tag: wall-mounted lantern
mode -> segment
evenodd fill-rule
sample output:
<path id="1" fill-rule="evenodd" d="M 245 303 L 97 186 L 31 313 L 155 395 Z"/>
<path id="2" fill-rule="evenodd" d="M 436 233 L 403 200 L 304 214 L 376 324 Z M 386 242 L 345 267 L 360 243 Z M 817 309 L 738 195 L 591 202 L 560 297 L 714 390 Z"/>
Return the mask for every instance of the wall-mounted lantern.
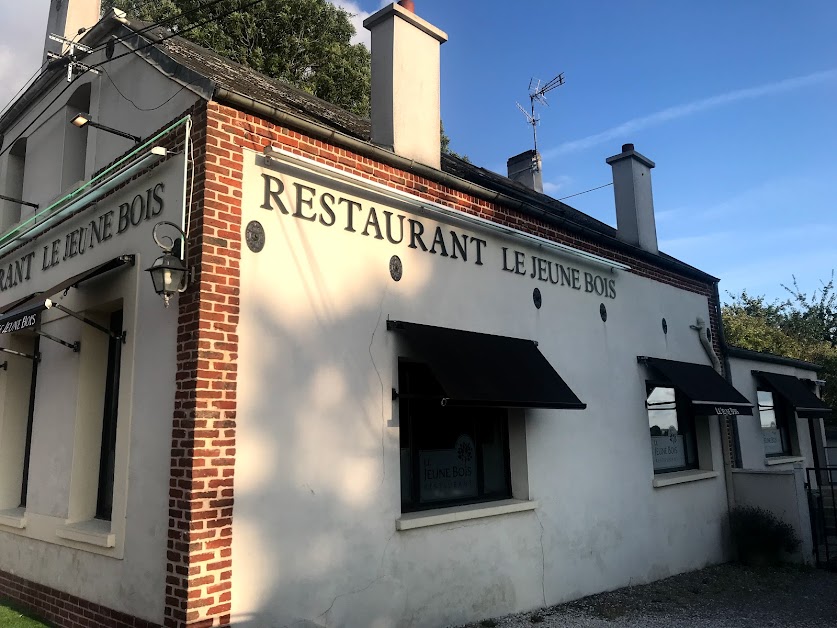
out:
<path id="1" fill-rule="evenodd" d="M 155 292 L 163 298 L 164 303 L 167 308 L 174 293 L 183 293 L 188 286 L 189 270 L 183 261 L 186 257 L 185 243 L 186 239 L 185 233 L 175 224 L 167 221 L 161 221 L 154 226 L 152 233 L 155 242 L 163 250 L 163 255 L 157 258 L 147 270 L 151 277 Z M 159 237 L 157 231 L 163 225 L 168 226 L 176 230 L 181 237 L 177 240 L 167 236 Z M 182 257 L 173 253 L 175 248 L 182 251 Z M 178 243 L 183 242 L 182 248 Z"/>

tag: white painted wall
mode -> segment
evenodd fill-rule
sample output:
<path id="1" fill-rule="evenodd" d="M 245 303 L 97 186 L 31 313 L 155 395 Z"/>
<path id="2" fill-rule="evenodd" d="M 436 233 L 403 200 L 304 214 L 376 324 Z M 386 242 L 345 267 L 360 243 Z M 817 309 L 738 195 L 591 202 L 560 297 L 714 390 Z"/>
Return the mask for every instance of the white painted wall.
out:
<path id="1" fill-rule="evenodd" d="M 799 562 L 810 564 L 814 563 L 812 534 L 807 493 L 805 489 L 805 474 L 801 464 L 797 463 L 790 468 L 763 470 L 735 469 L 733 473 L 733 482 L 737 505 L 762 508 L 773 513 L 781 520 L 790 524 L 801 542 L 799 550 L 793 555 L 793 559 Z"/>
<path id="2" fill-rule="evenodd" d="M 88 178 L 134 147 L 133 141 L 94 128 L 78 129 L 68 123 L 78 113 L 89 113 L 94 121 L 145 138 L 180 116 L 199 99 L 193 88 L 164 75 L 149 60 L 129 55 L 106 64 L 107 73 L 83 75 L 70 86 L 61 76 L 56 77 L 54 86 L 38 99 L 36 104 L 5 131 L 4 149 L 21 134 L 28 139 L 22 200 L 40 204 L 42 208 L 74 189 L 80 180 Z M 13 187 L 9 176 L 15 173 L 8 167 L 8 151 L 0 157 L 0 194 Z M 81 107 L 69 103 L 75 93 L 89 83 L 91 92 L 89 111 L 78 111 Z M 100 51 L 85 57 L 85 64 L 94 65 L 106 60 L 104 52 Z M 128 50 L 123 44 L 117 44 L 114 57 Z M 21 212 L 25 219 L 36 211 L 25 206 Z M 0 227 L 7 224 L 0 219 Z M 44 109 L 55 98 L 55 103 Z"/>
<path id="3" fill-rule="evenodd" d="M 155 622 L 162 622 L 165 584 L 169 469 L 175 385 L 177 306 L 165 309 L 144 271 L 161 252 L 151 238 L 151 229 L 159 219 L 180 223 L 182 209 L 184 156 L 178 156 L 15 252 L 0 259 L 0 268 L 30 251 L 36 251 L 31 280 L 0 293 L 1 304 L 10 303 L 30 293 L 43 290 L 121 254 L 136 254 L 136 266 L 109 273 L 53 299 L 78 312 L 105 310 L 118 299 L 122 301 L 127 338 L 121 364 L 113 520 L 107 530 L 115 536 L 115 547 L 108 548 L 64 538 L 67 529 L 87 518 L 95 498 L 99 443 L 80 442 L 85 432 L 101 434 L 101 411 L 82 397 L 95 389 L 96 364 L 80 367 L 96 344 L 89 328 L 53 309 L 43 314 L 43 330 L 70 342 L 82 339 L 81 354 L 42 338 L 42 358 L 38 375 L 25 526 L 19 530 L 0 523 L 0 569 L 123 612 Z M 118 211 L 118 206 L 161 181 L 164 185 L 165 208 L 159 215 L 46 270 L 42 269 L 42 247 L 109 210 Z M 92 472 L 88 444 L 95 453 Z M 104 524 L 89 522 L 99 530 Z M 20 365 L 10 361 L 10 370 Z"/>
<path id="4" fill-rule="evenodd" d="M 758 383 L 751 371 L 756 370 L 794 376 L 802 379 L 817 380 L 816 372 L 791 366 L 734 357 L 730 357 L 730 368 L 733 385 L 754 404 L 753 416 L 737 416 L 739 438 L 743 469 L 758 469 L 775 468 L 781 470 L 791 470 L 794 462 L 790 460 L 785 464 L 767 466 L 760 420 L 758 414 L 757 391 Z M 791 436 L 793 457 L 801 457 L 806 468 L 814 465 L 810 434 L 811 424 L 816 429 L 822 430 L 822 420 L 798 419 L 791 419 L 794 423 Z"/>
<path id="5" fill-rule="evenodd" d="M 649 581 L 727 559 L 723 531 L 727 506 L 723 476 L 655 489 L 645 399 L 646 371 L 636 360 L 639 354 L 707 364 L 707 358 L 690 323 L 708 316 L 707 298 L 624 272 L 615 273 L 616 299 L 609 299 L 502 272 L 502 245 L 597 273 L 608 271 L 474 227 L 448 223 L 445 227 L 487 240 L 482 267 L 361 235 L 363 218 L 353 234 L 344 230 L 345 208 L 332 227 L 263 209 L 262 172 L 284 178 L 288 192 L 283 198 L 291 207 L 294 181 L 377 207 L 415 217 L 416 208 L 298 169 L 264 170 L 256 153 L 245 153 L 244 220 L 263 223 L 267 244 L 259 254 L 243 246 L 242 263 L 233 598 L 235 625 L 438 626 L 551 604 L 624 585 Z M 385 328 L 387 318 L 538 340 L 541 351 L 588 407 L 586 411 L 526 411 L 529 495 L 540 504 L 534 511 L 399 532 L 394 531 L 400 512 L 398 405 L 390 399 L 397 373 L 398 339 Z M 723 470 L 717 417 L 708 420 L 714 470 Z M 389 277 L 389 259 L 396 254 L 404 261 L 404 277 L 397 284 Z M 531 291 L 537 286 L 543 293 L 543 309 L 534 309 Z M 607 324 L 598 315 L 602 301 L 608 309 Z M 428 216 L 420 218 L 429 231 L 437 223 Z M 663 334 L 661 318 L 667 318 L 669 333 Z"/>

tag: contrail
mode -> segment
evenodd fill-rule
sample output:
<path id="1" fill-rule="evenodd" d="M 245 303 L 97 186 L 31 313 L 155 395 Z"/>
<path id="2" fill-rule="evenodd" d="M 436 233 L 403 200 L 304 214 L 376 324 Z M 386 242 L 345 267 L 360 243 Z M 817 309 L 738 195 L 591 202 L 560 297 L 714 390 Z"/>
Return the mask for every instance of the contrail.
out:
<path id="1" fill-rule="evenodd" d="M 543 152 L 543 159 L 565 154 L 584 150 L 647 127 L 656 125 L 735 102 L 788 91 L 810 86 L 837 79 L 837 69 L 831 69 L 760 86 L 733 91 L 662 110 L 649 115 L 633 119 L 599 133 L 565 143 Z"/>

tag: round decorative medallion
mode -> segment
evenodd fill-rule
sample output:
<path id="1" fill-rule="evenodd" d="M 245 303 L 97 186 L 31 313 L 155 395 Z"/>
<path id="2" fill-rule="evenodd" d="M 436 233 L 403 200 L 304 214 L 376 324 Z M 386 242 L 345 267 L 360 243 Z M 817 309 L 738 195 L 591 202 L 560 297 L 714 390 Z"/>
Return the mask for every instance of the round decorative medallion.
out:
<path id="1" fill-rule="evenodd" d="M 533 290 L 533 301 L 536 308 L 540 309 L 542 305 L 542 297 L 541 292 L 538 287 Z"/>
<path id="2" fill-rule="evenodd" d="M 249 222 L 246 227 L 245 236 L 246 244 L 251 251 L 257 253 L 263 249 L 265 244 L 265 234 L 264 229 L 260 222 L 254 220 Z"/>
<path id="3" fill-rule="evenodd" d="M 603 322 L 607 322 L 607 311 L 606 307 L 604 303 L 600 303 L 600 315 Z"/>
<path id="4" fill-rule="evenodd" d="M 662 320 L 662 327 L 664 334 L 667 334 L 668 329 L 668 325 L 666 320 L 664 317 Z"/>
<path id="5" fill-rule="evenodd" d="M 393 280 L 397 282 L 402 278 L 403 272 L 403 267 L 401 259 L 397 255 L 393 255 L 389 262 L 389 266 L 390 274 Z"/>

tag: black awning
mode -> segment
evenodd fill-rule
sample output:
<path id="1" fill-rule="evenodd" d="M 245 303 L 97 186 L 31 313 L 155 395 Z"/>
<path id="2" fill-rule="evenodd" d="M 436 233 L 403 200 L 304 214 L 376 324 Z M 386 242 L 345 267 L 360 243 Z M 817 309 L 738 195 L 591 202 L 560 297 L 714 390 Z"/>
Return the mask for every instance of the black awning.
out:
<path id="1" fill-rule="evenodd" d="M 442 404 L 479 407 L 580 409 L 586 408 L 538 349 L 534 341 L 397 321 L 387 321 L 387 328 L 398 333 L 406 342 L 414 358 L 428 366 L 445 392 Z"/>
<path id="2" fill-rule="evenodd" d="M 810 419 L 823 417 L 831 414 L 832 410 L 807 387 L 799 378 L 792 376 L 760 371 L 752 371 L 757 378 L 788 402 L 795 410 L 799 418 L 806 418 Z"/>
<path id="3" fill-rule="evenodd" d="M 38 315 L 47 308 L 46 301 L 51 297 L 70 288 L 77 287 L 83 282 L 125 265 L 134 265 L 134 255 L 123 255 L 69 278 L 45 291 L 39 292 L 24 299 L 19 300 L 8 307 L 14 310 L 0 315 L 0 334 L 10 333 L 34 327 L 38 320 Z"/>
<path id="4" fill-rule="evenodd" d="M 646 363 L 687 397 L 691 402 L 695 413 L 701 415 L 752 415 L 753 411 L 751 403 L 710 366 L 649 357 L 643 359 Z"/>

